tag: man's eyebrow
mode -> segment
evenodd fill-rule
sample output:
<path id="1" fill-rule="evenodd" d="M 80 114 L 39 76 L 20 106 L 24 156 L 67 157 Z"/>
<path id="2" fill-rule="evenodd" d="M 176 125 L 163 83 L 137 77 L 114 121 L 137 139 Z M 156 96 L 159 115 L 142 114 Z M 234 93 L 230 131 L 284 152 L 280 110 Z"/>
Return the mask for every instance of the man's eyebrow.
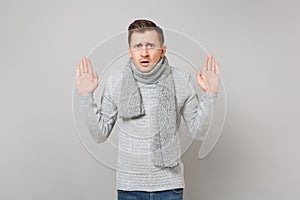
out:
<path id="1" fill-rule="evenodd" d="M 131 45 L 142 45 L 142 42 L 137 42 L 139 43 L 131 43 Z M 148 41 L 147 40 L 146 45 L 150 44 L 154 44 L 154 42 Z"/>
<path id="2" fill-rule="evenodd" d="M 138 43 L 133 43 L 130 45 L 134 46 L 138 45 L 142 45 L 142 43 L 140 42 Z"/>
<path id="3" fill-rule="evenodd" d="M 151 44 L 154 45 L 154 43 L 153 42 L 149 42 L 149 41 L 145 44 L 147 45 Z"/>

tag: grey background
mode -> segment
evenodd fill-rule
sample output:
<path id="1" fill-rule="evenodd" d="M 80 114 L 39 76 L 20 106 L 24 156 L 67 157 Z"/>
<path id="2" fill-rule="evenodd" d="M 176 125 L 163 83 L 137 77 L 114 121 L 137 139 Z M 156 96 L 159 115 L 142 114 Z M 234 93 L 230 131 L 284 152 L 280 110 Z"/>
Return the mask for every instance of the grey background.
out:
<path id="1" fill-rule="evenodd" d="M 299 68 L 298 57 L 300 42 L 299 3 L 295 1 L 257 1 L 148 1 L 92 1 L 78 2 L 66 1 L 0 1 L 1 22 L 0 53 L 1 62 L 0 73 L 1 100 L 0 153 L 0 199 L 20 199 L 24 200 L 41 199 L 115 199 L 115 172 L 100 164 L 87 153 L 78 139 L 73 119 L 72 96 L 76 65 L 95 45 L 112 35 L 125 30 L 130 22 L 137 18 L 150 18 L 159 25 L 181 31 L 201 42 L 220 61 L 228 99 L 226 121 L 219 141 L 209 156 L 202 160 L 197 159 L 200 143 L 195 142 L 184 155 L 186 188 L 185 199 L 221 200 L 273 199 L 299 199 L 300 170 L 300 141 L 298 121 L 299 107 Z"/>

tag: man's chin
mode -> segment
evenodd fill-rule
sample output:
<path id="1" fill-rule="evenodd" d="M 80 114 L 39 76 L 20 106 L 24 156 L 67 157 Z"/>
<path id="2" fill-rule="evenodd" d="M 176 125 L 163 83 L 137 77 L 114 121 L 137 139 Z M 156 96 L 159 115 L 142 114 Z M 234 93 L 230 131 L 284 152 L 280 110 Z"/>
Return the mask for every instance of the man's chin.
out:
<path id="1" fill-rule="evenodd" d="M 151 71 L 152 70 L 154 66 L 139 66 L 138 68 L 141 72 L 145 73 Z"/>

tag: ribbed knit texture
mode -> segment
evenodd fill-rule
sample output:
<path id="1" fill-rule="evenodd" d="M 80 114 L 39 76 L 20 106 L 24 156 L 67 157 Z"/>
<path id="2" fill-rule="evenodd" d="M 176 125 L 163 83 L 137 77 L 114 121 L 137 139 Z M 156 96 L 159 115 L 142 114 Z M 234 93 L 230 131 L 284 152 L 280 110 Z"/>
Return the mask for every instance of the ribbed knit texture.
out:
<path id="1" fill-rule="evenodd" d="M 141 117 L 146 114 L 145 113 L 141 92 L 136 81 L 146 84 L 151 84 L 158 83 L 162 86 L 159 91 L 158 96 L 158 104 L 156 114 L 156 123 L 152 124 L 156 126 L 156 133 L 153 140 L 152 150 L 153 152 L 153 164 L 159 167 L 174 167 L 178 165 L 179 154 L 178 153 L 178 143 L 176 125 L 177 120 L 176 101 L 176 94 L 173 77 L 171 73 L 171 67 L 169 66 L 167 58 L 165 56 L 148 72 L 141 72 L 134 64 L 131 58 L 129 60 L 123 71 L 122 84 L 120 99 L 120 103 L 119 116 L 124 119 L 131 119 Z"/>
<path id="2" fill-rule="evenodd" d="M 180 165 L 173 168 L 162 168 L 155 166 L 152 159 L 153 155 L 152 147 L 154 138 L 156 133 L 156 115 L 160 90 L 163 86 L 158 83 L 148 84 L 137 82 L 142 97 L 145 110 L 145 115 L 135 119 L 126 120 L 118 117 L 118 111 L 120 108 L 120 97 L 122 85 L 122 79 L 123 73 L 120 71 L 110 76 L 108 80 L 101 98 L 101 103 L 98 108 L 93 94 L 79 96 L 80 107 L 91 135 L 96 142 L 104 142 L 109 136 L 117 120 L 118 126 L 119 148 L 118 154 L 117 175 L 117 189 L 124 190 L 157 191 L 184 187 L 183 168 L 179 158 Z M 189 75 L 176 68 L 171 66 L 176 94 L 177 115 L 182 116 L 189 131 L 198 139 L 204 139 L 207 132 L 215 103 L 217 95 L 202 94 L 199 101 L 192 82 Z M 181 121 L 179 116 L 175 127 L 178 129 Z M 177 147 L 178 152 L 180 155 L 180 146 Z"/>

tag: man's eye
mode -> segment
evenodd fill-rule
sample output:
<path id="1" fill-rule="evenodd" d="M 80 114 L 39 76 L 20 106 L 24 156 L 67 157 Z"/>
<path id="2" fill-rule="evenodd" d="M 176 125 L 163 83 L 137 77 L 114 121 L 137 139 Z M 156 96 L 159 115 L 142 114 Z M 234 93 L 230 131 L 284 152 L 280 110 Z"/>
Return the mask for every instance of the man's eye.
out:
<path id="1" fill-rule="evenodd" d="M 148 49 L 149 48 L 153 48 L 155 46 L 152 44 L 147 44 Z"/>
<path id="2" fill-rule="evenodd" d="M 136 44 L 138 45 L 134 45 L 134 48 L 139 48 L 143 45 L 140 44 Z"/>

